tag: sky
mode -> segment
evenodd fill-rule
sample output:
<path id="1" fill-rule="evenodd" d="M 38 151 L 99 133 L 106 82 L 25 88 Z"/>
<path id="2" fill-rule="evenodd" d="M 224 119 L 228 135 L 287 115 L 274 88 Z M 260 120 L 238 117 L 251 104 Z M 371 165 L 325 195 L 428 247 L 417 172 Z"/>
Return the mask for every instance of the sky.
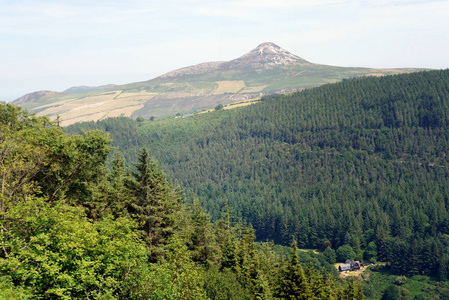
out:
<path id="1" fill-rule="evenodd" d="M 46 1 L 0 0 L 0 101 L 10 101 L 28 93 L 40 90 L 62 91 L 72 86 L 87 85 L 122 84 L 148 80 L 175 69 L 209 61 L 227 61 L 243 55 L 264 42 L 272 42 L 292 53 L 314 63 L 341 66 L 388 68 L 412 67 L 419 68 L 445 69 L 449 67 L 449 0 L 376 0 L 212 0 L 50 0 Z"/>

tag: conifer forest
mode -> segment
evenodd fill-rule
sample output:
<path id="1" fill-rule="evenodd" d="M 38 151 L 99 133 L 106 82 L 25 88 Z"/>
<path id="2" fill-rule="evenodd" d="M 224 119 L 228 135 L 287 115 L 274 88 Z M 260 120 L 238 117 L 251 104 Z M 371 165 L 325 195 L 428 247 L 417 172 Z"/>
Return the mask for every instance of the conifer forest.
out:
<path id="1" fill-rule="evenodd" d="M 289 94 L 264 96 L 259 102 L 246 107 L 160 120 L 120 117 L 75 124 L 64 128 L 44 117 L 38 117 L 10 104 L 0 104 L 0 170 L 1 186 L 0 209 L 0 299 L 19 299 L 406 299 L 445 299 L 449 291 L 449 69 L 379 77 L 361 77 Z M 374 279 L 340 278 L 335 264 L 349 259 L 374 265 L 380 274 L 392 274 L 397 282 L 380 291 L 373 291 Z M 406 281 L 425 277 L 439 285 L 431 292 L 405 287 Z"/>

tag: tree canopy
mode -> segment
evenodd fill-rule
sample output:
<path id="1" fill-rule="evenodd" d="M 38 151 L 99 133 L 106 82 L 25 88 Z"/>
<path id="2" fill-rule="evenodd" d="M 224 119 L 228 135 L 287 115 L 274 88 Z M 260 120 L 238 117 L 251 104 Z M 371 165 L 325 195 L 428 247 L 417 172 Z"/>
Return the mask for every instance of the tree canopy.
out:
<path id="1" fill-rule="evenodd" d="M 186 197 L 169 179 L 150 156 L 150 152 L 143 148 L 137 152 L 138 160 L 134 167 L 126 168 L 121 154 L 116 152 L 108 163 L 111 148 L 109 136 L 101 131 L 86 131 L 78 135 L 67 135 L 64 130 L 44 117 L 29 115 L 18 107 L 0 103 L 0 177 L 1 181 L 0 210 L 0 298 L 9 299 L 271 299 L 282 288 L 276 284 L 291 263 L 281 255 L 276 253 L 272 243 L 255 244 L 254 230 L 229 212 L 214 224 L 194 196 Z M 301 263 L 316 262 L 303 278 L 310 281 L 307 285 L 310 290 L 318 289 L 319 281 L 311 280 L 325 273 L 326 282 L 332 283 L 332 293 L 341 296 L 348 285 L 334 278 L 335 270 L 324 260 L 318 260 L 319 255 L 304 254 Z M 300 268 L 299 258 L 294 260 L 294 268 Z M 296 281 L 294 273 L 288 277 Z"/>
<path id="2" fill-rule="evenodd" d="M 259 241 L 271 240 L 278 244 L 289 245 L 292 235 L 296 236 L 299 247 L 321 248 L 325 241 L 330 241 L 335 250 L 347 243 L 361 259 L 365 250 L 371 260 L 388 261 L 397 273 L 445 275 L 449 228 L 448 200 L 449 196 L 449 167 L 447 158 L 449 146 L 449 69 L 391 76 L 357 78 L 285 95 L 264 96 L 260 103 L 243 108 L 196 115 L 189 118 L 140 123 L 140 127 L 130 118 L 117 118 L 75 125 L 67 128 L 67 132 L 80 132 L 81 128 L 106 130 L 114 139 L 113 144 L 121 150 L 128 163 L 136 161 L 135 153 L 143 146 L 160 162 L 162 168 L 176 180 L 184 190 L 195 193 L 214 221 L 218 220 L 227 205 L 236 216 L 252 224 Z"/>

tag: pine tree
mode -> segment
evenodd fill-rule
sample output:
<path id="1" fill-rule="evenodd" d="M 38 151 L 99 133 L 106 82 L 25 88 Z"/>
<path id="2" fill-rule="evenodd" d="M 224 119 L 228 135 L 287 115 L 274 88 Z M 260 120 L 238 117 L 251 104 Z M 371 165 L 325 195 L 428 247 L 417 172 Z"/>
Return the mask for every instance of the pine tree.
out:
<path id="1" fill-rule="evenodd" d="M 196 198 L 193 198 L 188 204 L 187 210 L 189 215 L 187 224 L 190 224 L 191 228 L 188 233 L 187 244 L 192 253 L 192 259 L 197 262 L 209 267 L 217 262 L 221 253 L 218 245 L 217 240 L 212 223 L 210 221 L 210 217 L 201 206 Z"/>
<path id="2" fill-rule="evenodd" d="M 141 231 L 143 232 L 143 238 L 151 249 L 154 257 L 161 254 L 160 246 L 164 245 L 169 237 L 173 234 L 176 224 L 176 213 L 179 212 L 181 203 L 181 194 L 176 190 L 174 190 L 163 173 L 150 158 L 147 150 L 143 149 L 139 156 L 137 165 L 135 163 L 136 171 L 131 174 L 133 178 L 128 183 L 129 188 L 133 192 L 134 197 L 129 207 L 131 215 L 139 222 Z"/>
<path id="3" fill-rule="evenodd" d="M 335 250 L 329 247 L 327 247 L 323 252 L 323 254 L 326 260 L 329 264 L 335 264 L 336 262 L 336 255 Z"/>
<path id="4" fill-rule="evenodd" d="M 363 294 L 361 283 L 352 278 L 347 284 L 343 290 L 341 292 L 339 299 L 344 300 L 363 300 L 364 297 Z"/>
<path id="5" fill-rule="evenodd" d="M 107 191 L 107 211 L 111 213 L 115 217 L 126 215 L 127 211 L 126 211 L 128 192 L 125 185 L 128 178 L 126 172 L 124 161 L 121 153 L 117 151 L 114 159 L 111 164 L 112 169 L 108 177 L 108 185 L 109 189 Z"/>
<path id="6" fill-rule="evenodd" d="M 216 224 L 216 229 L 217 241 L 221 249 L 222 255 L 221 269 L 229 268 L 233 271 L 236 271 L 237 263 L 236 247 L 237 245 L 235 228 L 231 224 L 231 217 L 228 204 L 226 205 L 226 209 L 222 217 Z"/>
<path id="7" fill-rule="evenodd" d="M 312 293 L 303 269 L 299 262 L 298 250 L 297 245 L 295 240 L 291 246 L 291 257 L 289 262 L 287 266 L 283 271 L 280 277 L 280 281 L 278 293 L 278 297 L 284 299 L 311 299 Z"/>

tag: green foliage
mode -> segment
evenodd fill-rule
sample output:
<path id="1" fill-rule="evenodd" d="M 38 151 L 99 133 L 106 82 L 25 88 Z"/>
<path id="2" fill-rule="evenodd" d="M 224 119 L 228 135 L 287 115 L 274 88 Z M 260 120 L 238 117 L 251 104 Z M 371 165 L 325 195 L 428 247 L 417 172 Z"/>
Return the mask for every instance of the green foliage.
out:
<path id="1" fill-rule="evenodd" d="M 236 274 L 229 269 L 221 271 L 215 268 L 212 268 L 207 271 L 206 276 L 206 282 L 205 286 L 207 295 L 210 299 L 223 300 L 229 300 L 252 299 L 252 298 L 248 290 L 245 290 L 236 278 Z"/>
<path id="2" fill-rule="evenodd" d="M 399 286 L 395 283 L 398 275 L 390 273 L 387 266 L 375 272 L 372 270 L 374 266 L 370 266 L 366 272 L 365 280 L 363 282 L 363 292 L 365 296 L 365 299 L 381 299 L 386 289 L 393 285 L 398 286 L 401 299 L 440 299 L 443 291 L 449 288 L 449 283 L 441 281 L 434 277 L 425 276 L 421 275 L 407 276 L 405 283 Z"/>
<path id="3" fill-rule="evenodd" d="M 353 260 L 356 258 L 356 254 L 353 250 L 351 246 L 347 245 L 342 245 L 344 246 L 340 246 L 336 251 L 337 260 L 340 262 L 344 262 L 347 260 Z"/>
<path id="4" fill-rule="evenodd" d="M 299 263 L 298 253 L 297 255 L 298 250 L 296 242 L 293 242 L 291 248 L 291 257 L 290 261 L 280 278 L 279 288 L 278 293 L 278 297 L 282 299 L 308 299 L 312 297 L 312 292 L 305 276 L 304 271 L 302 267 Z"/>
<path id="5" fill-rule="evenodd" d="M 375 263 L 374 262 L 376 261 L 377 253 L 377 246 L 374 241 L 373 241 L 369 243 L 366 249 L 363 254 L 363 259 L 367 261 Z"/>
<path id="6" fill-rule="evenodd" d="M 406 283 L 407 282 L 407 278 L 404 276 L 400 276 L 396 277 L 394 284 L 395 283 L 397 285 L 402 285 Z"/>
<path id="7" fill-rule="evenodd" d="M 391 285 L 385 290 L 382 296 L 382 300 L 400 300 L 401 298 L 401 296 L 399 288 L 397 286 Z"/>
<path id="8" fill-rule="evenodd" d="M 340 299 L 362 300 L 364 298 L 362 290 L 362 287 L 360 283 L 354 279 L 349 280 L 346 285 L 342 290 Z"/>
<path id="9" fill-rule="evenodd" d="M 2 300 L 19 299 L 24 300 L 33 298 L 31 292 L 29 292 L 26 288 L 22 287 L 16 286 L 12 283 L 10 278 L 6 276 L 2 276 L 1 278 L 0 276 L 0 299 Z"/>
<path id="10" fill-rule="evenodd" d="M 206 295 L 203 289 L 204 283 L 204 278 L 202 269 L 193 262 L 190 258 L 190 254 L 186 246 L 182 244 L 178 238 L 174 237 L 169 244 L 169 252 L 167 256 L 167 261 L 170 265 L 170 267 L 176 274 L 174 280 L 178 285 L 179 294 L 178 299 L 206 299 Z"/>
<path id="11" fill-rule="evenodd" d="M 438 299 L 445 300 L 449 299 L 449 289 L 445 288 L 444 290 L 443 288 L 440 294 L 440 298 Z"/>
<path id="12" fill-rule="evenodd" d="M 135 153 L 146 146 L 165 171 L 173 176 L 183 189 L 193 191 L 214 220 L 218 220 L 227 204 L 236 216 L 253 225 L 259 241 L 271 240 L 278 244 L 287 245 L 292 235 L 296 236 L 301 248 L 321 248 L 323 241 L 330 241 L 335 249 L 347 243 L 352 246 L 359 258 L 364 249 L 366 259 L 393 262 L 392 268 L 399 273 L 445 275 L 443 255 L 448 243 L 444 235 L 449 234 L 449 219 L 447 215 L 447 204 L 449 169 L 448 161 L 449 121 L 449 69 L 377 78 L 359 78 L 287 95 L 273 95 L 254 105 L 236 110 L 197 115 L 190 118 L 142 123 L 141 127 L 129 118 L 117 118 L 66 128 L 70 132 L 81 132 L 80 128 L 98 128 L 109 132 L 128 161 L 133 161 Z"/>
<path id="13" fill-rule="evenodd" d="M 274 252 L 272 243 L 256 244 L 253 228 L 232 217 L 229 209 L 215 225 L 194 196 L 184 207 L 182 193 L 176 189 L 144 149 L 138 155 L 139 160 L 133 172 L 128 172 L 122 157 L 118 151 L 107 168 L 106 160 L 110 150 L 108 137 L 99 131 L 84 132 L 80 135 L 67 136 L 61 129 L 44 118 L 31 117 L 12 106 L 0 106 L 0 119 L 6 123 L 0 125 L 1 204 L 0 209 L 0 298 L 35 299 L 209 299 L 271 299 L 278 291 L 277 283 L 282 270 L 288 270 L 289 262 Z M 335 292 L 328 287 L 332 276 L 316 271 L 329 264 L 312 253 L 303 253 L 295 259 L 298 269 L 306 262 L 311 264 L 303 276 L 312 293 L 319 295 L 339 292 L 340 286 L 335 284 Z"/>
<path id="14" fill-rule="evenodd" d="M 11 208 L 4 214 L 3 226 L 4 230 L 1 236 L 4 254 L 0 259 L 1 272 L 10 276 L 15 283 L 28 288 L 37 294 L 43 295 L 47 298 L 57 297 L 68 299 L 72 298 L 97 297 L 104 299 L 111 299 L 119 296 L 120 285 L 126 281 L 127 273 L 140 264 L 145 263 L 146 249 L 132 230 L 133 224 L 125 219 L 107 219 L 93 223 L 86 218 L 81 209 L 75 208 L 63 203 L 57 203 L 53 206 L 42 198 L 30 198 Z"/>
<path id="15" fill-rule="evenodd" d="M 332 248 L 328 247 L 323 251 L 323 255 L 328 263 L 331 264 L 335 264 L 337 261 L 336 256 L 336 252 Z"/>
<path id="16" fill-rule="evenodd" d="M 187 221 L 180 225 L 186 235 L 185 239 L 188 247 L 191 251 L 192 259 L 206 267 L 209 267 L 219 262 L 219 258 L 221 254 L 220 248 L 217 242 L 217 238 L 215 234 L 215 230 L 210 220 L 210 217 L 200 205 L 197 199 L 195 197 L 187 203 Z"/>
<path id="17" fill-rule="evenodd" d="M 134 219 L 136 219 L 143 234 L 143 238 L 152 249 L 152 255 L 160 255 L 162 250 L 160 247 L 164 245 L 169 237 L 173 234 L 176 220 L 176 213 L 179 211 L 181 203 L 181 196 L 179 192 L 174 190 L 165 176 L 150 158 L 147 150 L 143 149 L 139 156 L 139 162 L 135 165 L 136 171 L 132 173 L 132 179 L 127 182 L 128 188 L 134 195 L 134 198 L 130 201 L 129 210 Z"/>

